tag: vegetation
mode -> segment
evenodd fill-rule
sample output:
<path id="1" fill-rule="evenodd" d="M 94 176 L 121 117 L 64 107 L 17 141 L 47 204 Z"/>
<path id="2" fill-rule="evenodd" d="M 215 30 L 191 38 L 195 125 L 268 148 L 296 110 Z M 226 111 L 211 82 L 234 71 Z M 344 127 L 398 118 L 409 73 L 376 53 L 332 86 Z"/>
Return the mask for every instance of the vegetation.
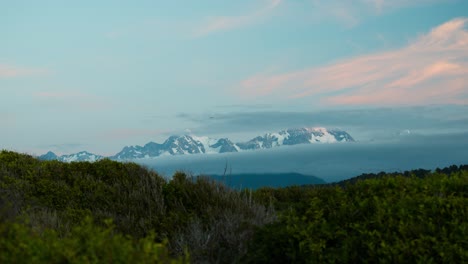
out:
<path id="1" fill-rule="evenodd" d="M 261 198 L 274 197 L 276 207 L 283 209 L 278 221 L 258 229 L 252 243 L 247 260 L 253 263 L 322 263 L 326 262 L 353 263 L 466 263 L 468 259 L 468 170 L 458 170 L 449 175 L 438 173 L 431 173 L 422 178 L 408 175 L 379 175 L 378 177 L 347 184 L 343 187 L 335 186 L 308 188 L 262 189 L 257 193 Z"/>
<path id="2" fill-rule="evenodd" d="M 104 262 L 131 263 L 324 263 L 396 262 L 419 263 L 468 263 L 468 208 L 468 171 L 466 166 L 454 166 L 433 172 L 421 170 L 391 174 L 367 174 L 352 180 L 333 185 L 299 186 L 283 188 L 261 188 L 254 191 L 246 189 L 237 191 L 204 177 L 190 177 L 183 173 L 176 173 L 170 181 L 136 164 L 102 160 L 94 163 L 84 162 L 63 163 L 56 161 L 40 161 L 30 156 L 2 150 L 0 154 L 0 263 L 100 263 Z"/>
<path id="3" fill-rule="evenodd" d="M 150 236 L 157 243 L 168 240 L 167 247 L 173 256 L 182 256 L 188 251 L 193 262 L 230 262 L 245 254 L 247 245 L 256 227 L 273 221 L 276 215 L 272 209 L 252 201 L 252 194 L 233 191 L 204 177 L 191 178 L 182 173 L 176 173 L 169 183 L 157 174 L 132 163 L 123 163 L 107 160 L 102 160 L 94 163 L 84 162 L 63 163 L 56 161 L 40 161 L 30 156 L 12 152 L 2 151 L 0 155 L 0 203 L 4 222 L 26 219 L 20 227 L 20 232 L 34 236 L 52 230 L 57 237 L 62 239 L 73 238 L 75 227 L 80 227 L 85 219 L 90 217 L 94 220 L 86 228 L 106 227 L 108 221 L 112 219 L 113 225 L 112 231 L 135 240 L 143 240 L 143 244 Z M 32 233 L 22 228 L 29 227 Z M 33 243 L 25 246 L 37 247 Z M 69 244 L 78 246 L 73 241 Z M 0 254 L 5 251 L 0 248 Z"/>
<path id="4" fill-rule="evenodd" d="M 110 221 L 107 222 L 107 227 L 101 228 L 93 224 L 91 218 L 85 218 L 82 223 L 73 227 L 69 233 L 64 237 L 60 237 L 55 230 L 51 229 L 44 230 L 40 232 L 35 231 L 23 223 L 4 222 L 0 224 L 0 250 L 0 263 L 103 263 L 107 262 L 112 263 L 189 263 L 187 256 L 184 258 L 174 258 L 169 256 L 169 252 L 165 245 L 160 243 L 155 243 L 153 234 L 138 240 L 114 232 L 114 228 Z"/>

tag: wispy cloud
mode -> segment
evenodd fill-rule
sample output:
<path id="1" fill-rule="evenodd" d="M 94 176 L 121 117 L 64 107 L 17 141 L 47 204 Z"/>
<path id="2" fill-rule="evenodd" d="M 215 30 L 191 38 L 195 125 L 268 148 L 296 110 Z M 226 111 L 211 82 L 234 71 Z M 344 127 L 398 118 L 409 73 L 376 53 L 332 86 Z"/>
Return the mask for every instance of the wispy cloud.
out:
<path id="1" fill-rule="evenodd" d="M 433 4 L 439 2 L 446 2 L 446 0 L 414 0 L 410 1 L 406 0 L 350 0 L 346 1 L 338 0 L 312 0 L 312 17 L 320 19 L 321 21 L 325 19 L 331 19 L 336 20 L 347 27 L 353 27 L 357 25 L 366 17 L 383 14 L 398 9 Z"/>
<path id="2" fill-rule="evenodd" d="M 234 16 L 220 16 L 208 18 L 206 23 L 205 23 L 200 27 L 196 28 L 194 32 L 194 36 L 199 37 L 211 34 L 216 32 L 229 30 L 254 24 L 260 21 L 264 18 L 271 14 L 271 12 L 275 9 L 281 4 L 282 0 L 269 0 L 265 6 L 259 10 L 251 11 L 245 14 Z"/>
<path id="3" fill-rule="evenodd" d="M 449 103 L 468 104 L 468 32 L 465 28 L 468 24 L 468 18 L 456 18 L 432 29 L 429 33 L 421 36 L 401 49 L 357 57 L 326 66 L 281 74 L 258 74 L 241 82 L 241 95 L 248 97 L 262 97 L 266 96 L 294 98 L 300 98 L 309 97 L 318 99 L 324 104 L 362 104 L 375 105 L 437 103 Z"/>
<path id="4" fill-rule="evenodd" d="M 410 1 L 406 0 L 359 0 L 365 4 L 369 4 L 373 7 L 375 11 L 380 12 L 389 10 L 393 9 L 402 8 L 413 6 L 426 5 L 433 4 L 439 2 L 447 2 L 447 0 L 414 0 Z"/>
<path id="5" fill-rule="evenodd" d="M 18 77 L 31 76 L 49 74 L 51 70 L 36 68 L 20 67 L 12 65 L 0 63 L 0 79 L 13 78 Z"/>
<path id="6" fill-rule="evenodd" d="M 174 19 L 157 17 L 152 17 L 154 18 L 136 20 L 124 25 L 115 25 L 103 34 L 106 39 L 115 40 L 129 38 L 133 39 L 135 38 L 158 39 L 173 38 L 175 37 L 189 35 L 192 27 L 191 21 L 186 21 Z"/>

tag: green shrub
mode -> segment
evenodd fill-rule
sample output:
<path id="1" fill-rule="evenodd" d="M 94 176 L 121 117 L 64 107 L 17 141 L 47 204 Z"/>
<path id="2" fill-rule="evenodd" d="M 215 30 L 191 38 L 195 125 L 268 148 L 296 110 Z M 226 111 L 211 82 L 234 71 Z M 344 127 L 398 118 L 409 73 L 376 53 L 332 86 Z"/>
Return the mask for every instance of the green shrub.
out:
<path id="1" fill-rule="evenodd" d="M 189 263 L 188 258 L 173 258 L 169 256 L 169 252 L 164 243 L 154 243 L 155 235 L 151 234 L 147 237 L 136 240 L 115 232 L 114 227 L 110 221 L 106 221 L 106 227 L 99 227 L 93 224 L 91 218 L 86 218 L 83 222 L 72 228 L 71 232 L 65 237 L 59 237 L 57 233 L 53 230 L 48 229 L 41 232 L 36 232 L 30 229 L 29 227 L 18 222 L 13 223 L 9 222 L 0 223 L 0 262 L 3 263 Z"/>
<path id="2" fill-rule="evenodd" d="M 274 220 L 275 215 L 272 210 L 253 201 L 252 197 L 229 189 L 222 185 L 202 177 L 196 178 L 188 177 L 183 173 L 177 173 L 169 183 L 157 174 L 133 163 L 123 163 L 107 160 L 102 160 L 93 163 L 85 162 L 64 163 L 56 161 L 38 161 L 30 156 L 4 151 L 0 153 L 0 194 L 5 193 L 6 198 L 15 210 L 10 210 L 10 219 L 20 216 L 28 220 L 28 226 L 37 231 L 52 229 L 61 237 L 65 237 L 88 216 L 92 216 L 98 226 L 105 226 L 105 219 L 112 219 L 115 224 L 115 232 L 130 236 L 136 239 L 145 238 L 154 232 L 156 241 L 167 241 L 172 254 L 184 255 L 187 249 L 195 262 L 213 262 L 230 261 L 245 254 L 248 242 L 252 236 L 254 228 Z"/>
<path id="3" fill-rule="evenodd" d="M 463 263 L 468 261 L 468 208 L 468 172 L 464 171 L 449 175 L 433 174 L 423 178 L 396 176 L 390 176 L 360 181 L 355 184 L 348 184 L 346 188 L 334 187 L 307 189 L 302 190 L 310 193 L 311 198 L 301 202 L 306 204 L 306 212 L 302 211 L 301 206 L 283 212 L 279 222 L 265 226 L 257 232 L 245 261 L 249 262 L 332 263 L 361 263 L 365 262 L 376 263 Z M 275 247 L 285 253 L 281 257 L 272 253 Z"/>
<path id="4" fill-rule="evenodd" d="M 186 255 L 195 263 L 325 263 L 330 262 L 359 263 L 363 262 L 456 263 L 468 262 L 468 221 L 468 173 L 466 166 L 438 169 L 435 174 L 425 170 L 395 174 L 368 174 L 336 185 L 308 186 L 235 191 L 204 177 L 191 177 L 179 172 L 169 181 L 135 163 L 121 163 L 105 159 L 94 163 L 84 162 L 63 163 L 56 161 L 40 161 L 30 156 L 2 150 L 0 154 L 0 263 L 137 262 L 141 263 L 187 261 Z M 175 260 L 168 255 L 183 257 Z"/>

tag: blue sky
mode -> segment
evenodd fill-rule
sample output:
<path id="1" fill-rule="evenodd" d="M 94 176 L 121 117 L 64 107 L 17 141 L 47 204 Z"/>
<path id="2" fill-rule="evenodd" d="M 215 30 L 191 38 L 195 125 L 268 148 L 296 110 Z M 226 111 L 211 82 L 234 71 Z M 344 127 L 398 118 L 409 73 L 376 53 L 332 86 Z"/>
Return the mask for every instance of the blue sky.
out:
<path id="1" fill-rule="evenodd" d="M 462 122 L 468 101 L 468 0 L 378 0 L 320 1 L 316 0 L 184 1 L 0 1 L 0 147 L 37 154 L 52 150 L 58 153 L 70 153 L 84 149 L 104 155 L 116 153 L 123 145 L 143 144 L 151 140 L 162 141 L 170 134 L 190 131 L 214 136 L 249 135 L 275 128 L 271 125 L 250 127 L 257 117 L 270 118 L 275 123 L 275 114 L 282 113 L 278 126 L 307 125 L 333 125 L 348 129 L 347 124 L 308 121 L 296 122 L 305 113 L 324 113 L 324 117 L 332 111 L 360 111 L 385 108 L 390 113 L 395 109 L 408 109 L 415 116 L 424 110 L 413 111 L 412 107 L 441 106 Z M 226 126 L 231 117 L 247 116 L 252 119 L 235 127 Z M 447 117 L 439 114 L 434 122 L 440 125 Z M 349 126 L 357 135 L 365 126 Z M 291 113 L 295 122 L 288 123 L 284 113 Z M 370 118 L 361 124 L 370 124 L 376 120 Z M 430 122 L 420 126 L 430 127 Z"/>

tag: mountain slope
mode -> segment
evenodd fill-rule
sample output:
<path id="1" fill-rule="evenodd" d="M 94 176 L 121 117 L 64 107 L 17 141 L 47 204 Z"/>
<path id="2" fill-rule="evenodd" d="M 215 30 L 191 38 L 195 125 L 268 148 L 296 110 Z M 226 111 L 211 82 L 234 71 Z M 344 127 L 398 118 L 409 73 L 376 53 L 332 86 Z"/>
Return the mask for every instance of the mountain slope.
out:
<path id="1" fill-rule="evenodd" d="M 118 153 L 107 158 L 115 160 L 128 160 L 157 157 L 164 155 L 210 154 L 235 152 L 262 149 L 268 149 L 285 145 L 349 142 L 355 141 L 346 131 L 340 130 L 331 130 L 324 128 L 295 128 L 283 130 L 275 133 L 267 133 L 262 136 L 258 136 L 248 141 L 235 143 L 227 138 L 214 139 L 207 137 L 198 137 L 193 135 L 171 136 L 161 144 L 153 142 L 149 142 L 143 146 L 126 146 Z M 39 158 L 45 160 L 55 159 L 68 162 L 75 161 L 96 161 L 105 157 L 84 151 L 75 154 L 58 156 L 51 152 L 41 156 Z"/>
<path id="2" fill-rule="evenodd" d="M 348 133 L 342 130 L 329 130 L 325 128 L 298 128 L 283 130 L 276 133 L 267 133 L 262 136 L 258 136 L 248 141 L 244 142 L 235 143 L 227 138 L 213 139 L 206 137 L 199 137 L 191 135 L 175 136 L 171 136 L 162 144 L 151 142 L 147 144 L 143 147 L 139 146 L 132 146 L 123 148 L 122 151 L 111 157 L 112 159 L 121 160 L 155 157 L 163 155 L 172 155 L 195 154 L 205 153 L 209 154 L 216 153 L 239 152 L 239 151 L 265 149 L 287 145 L 323 143 L 353 142 L 354 140 Z M 148 148 L 149 144 L 155 147 Z"/>
<path id="3" fill-rule="evenodd" d="M 50 151 L 49 152 L 45 154 L 38 157 L 41 160 L 56 160 L 64 162 L 85 161 L 94 162 L 100 160 L 104 158 L 104 156 L 99 155 L 87 152 L 88 151 L 82 151 L 77 153 L 66 155 L 58 156 L 54 153 Z"/>

